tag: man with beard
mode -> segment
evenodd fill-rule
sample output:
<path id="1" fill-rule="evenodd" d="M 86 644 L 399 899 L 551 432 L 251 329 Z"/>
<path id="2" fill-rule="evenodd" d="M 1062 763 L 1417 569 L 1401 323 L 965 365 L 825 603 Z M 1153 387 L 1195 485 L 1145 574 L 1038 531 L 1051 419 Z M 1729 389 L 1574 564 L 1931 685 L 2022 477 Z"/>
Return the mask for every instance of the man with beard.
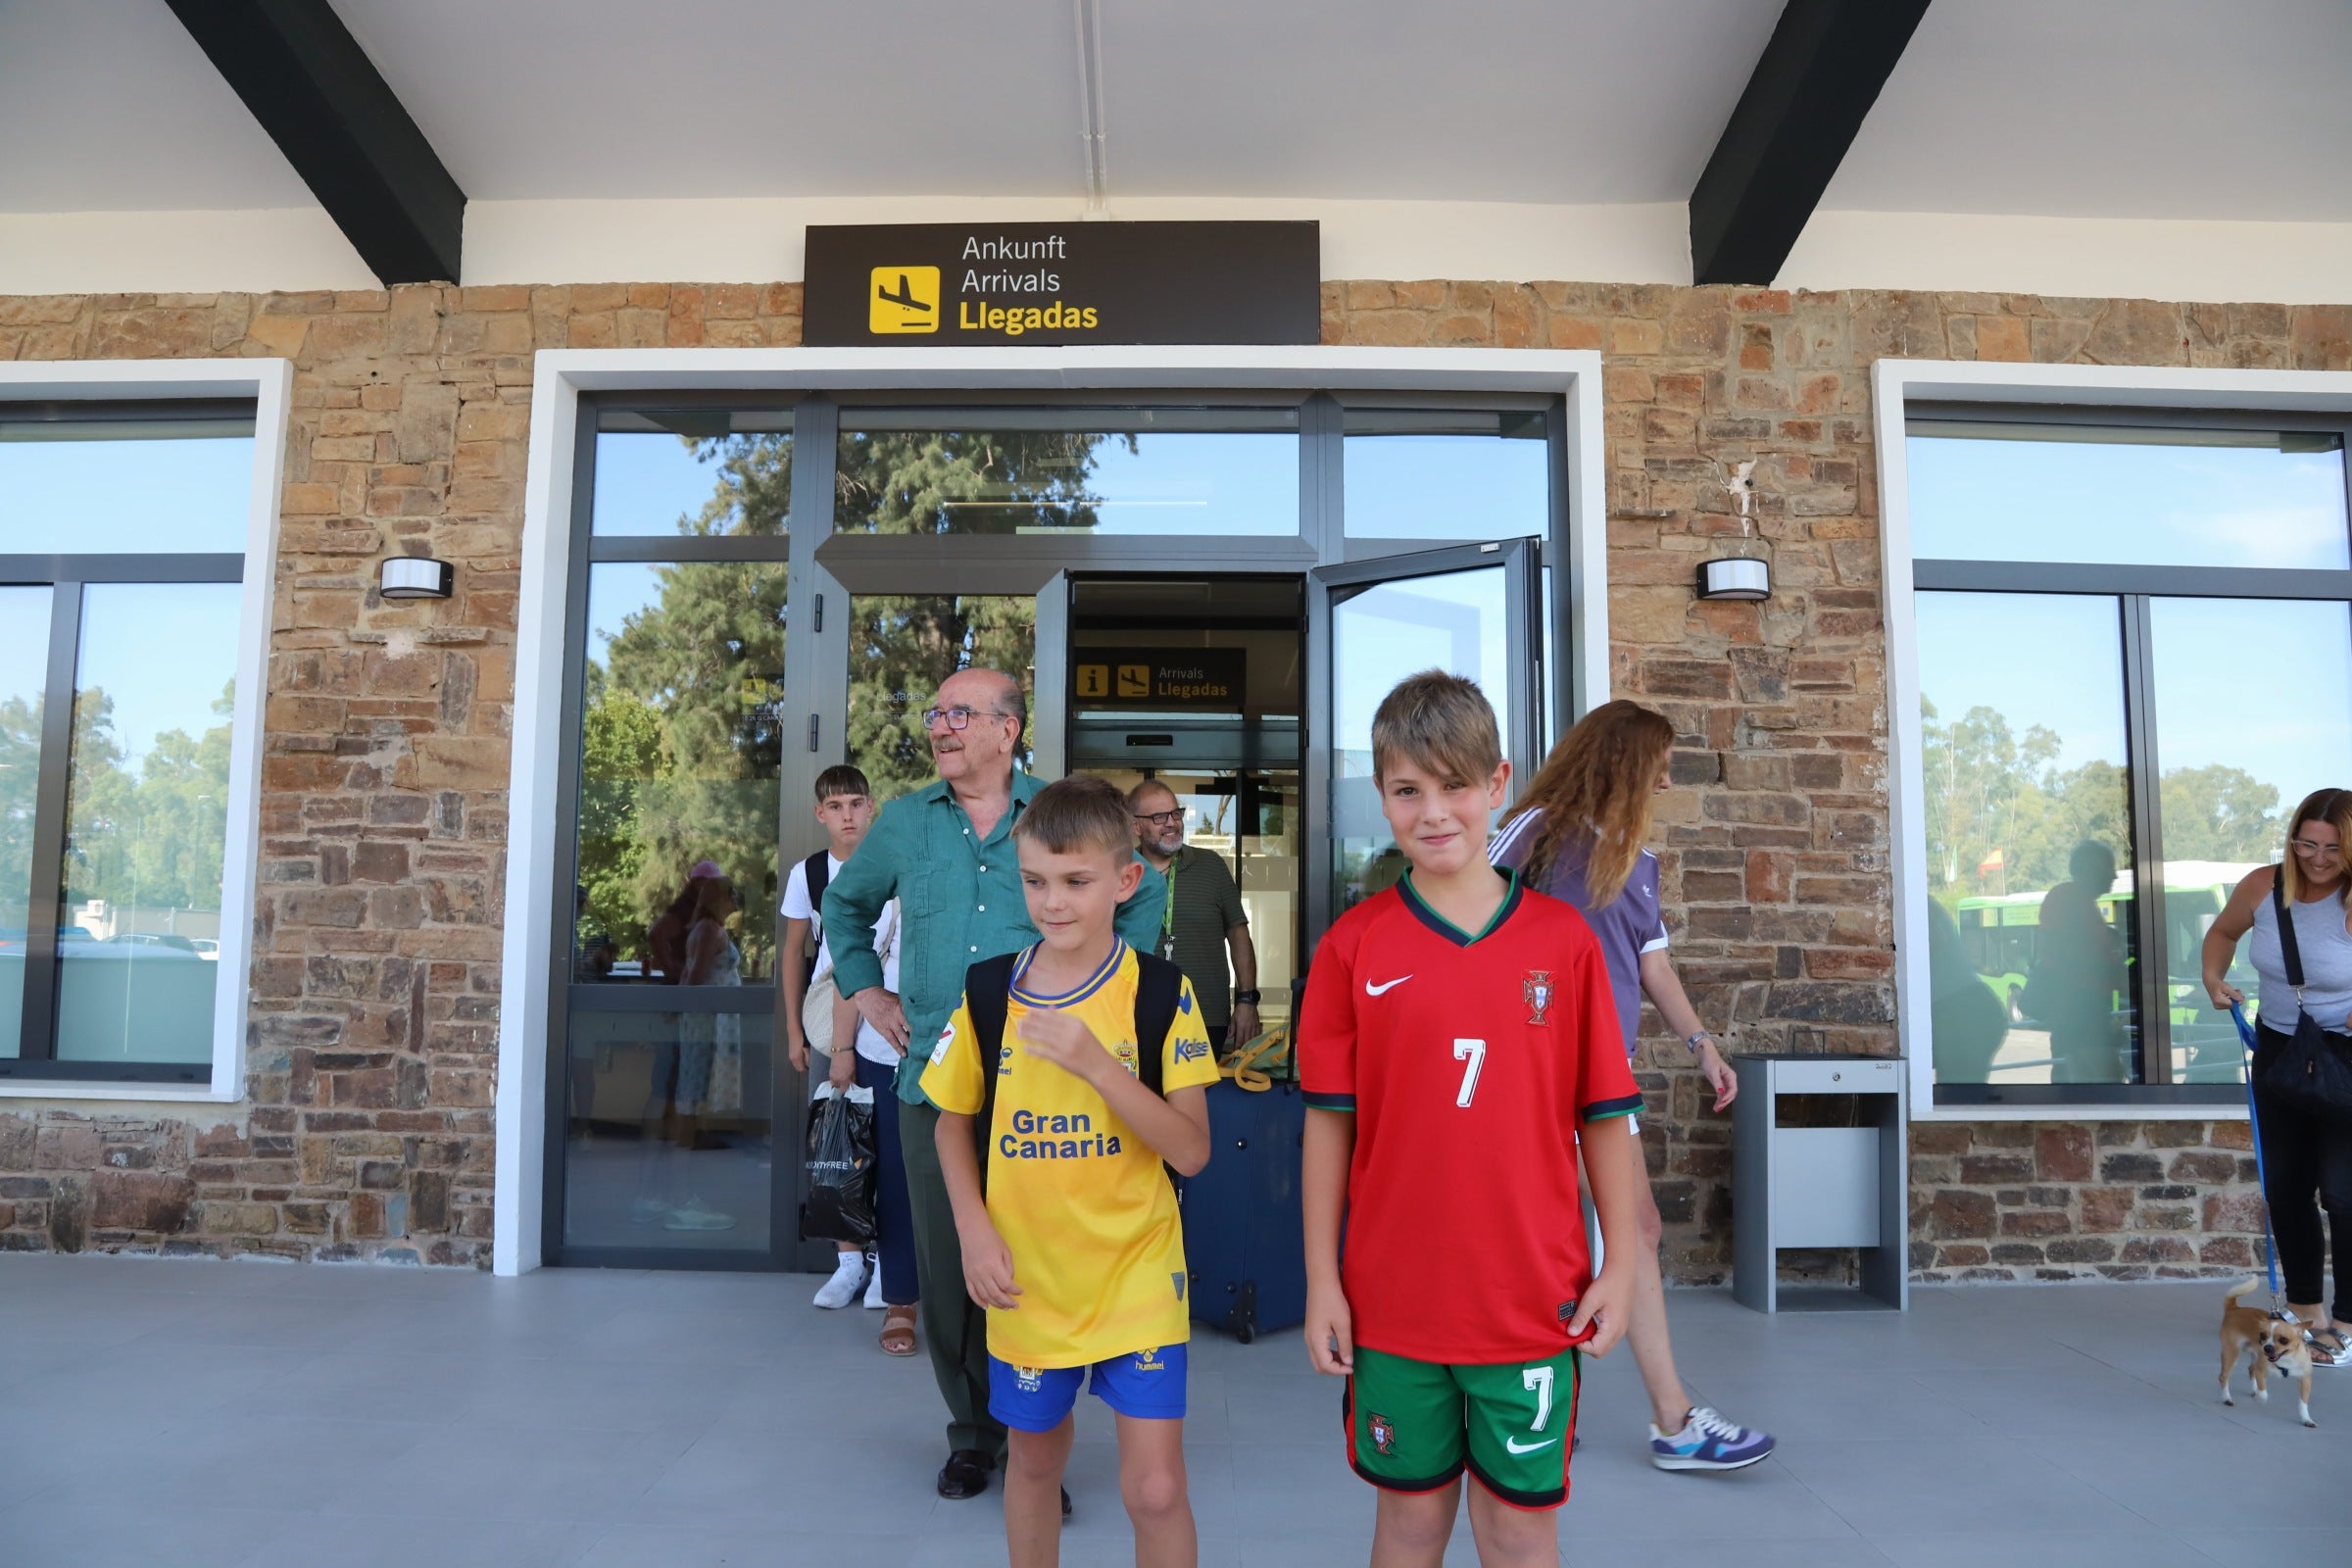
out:
<path id="1" fill-rule="evenodd" d="M 1145 780 L 1129 793 L 1128 802 L 1143 858 L 1167 880 L 1168 894 L 1158 938 L 1150 950 L 1175 962 L 1192 984 L 1202 1008 L 1211 1044 L 1219 1053 L 1254 1037 L 1259 1030 L 1256 959 L 1244 906 L 1233 875 L 1221 855 L 1185 844 L 1185 814 L 1174 793 L 1158 780 Z"/>

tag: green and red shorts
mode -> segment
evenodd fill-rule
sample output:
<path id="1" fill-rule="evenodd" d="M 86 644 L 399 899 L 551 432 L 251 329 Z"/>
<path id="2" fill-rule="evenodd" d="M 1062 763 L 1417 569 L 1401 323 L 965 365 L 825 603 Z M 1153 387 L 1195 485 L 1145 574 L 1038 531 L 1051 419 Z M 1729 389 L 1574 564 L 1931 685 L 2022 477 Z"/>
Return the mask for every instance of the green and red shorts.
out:
<path id="1" fill-rule="evenodd" d="M 1405 1493 L 1432 1492 L 1451 1484 L 1466 1468 L 1488 1492 L 1512 1506 L 1539 1510 L 1559 1506 L 1567 1497 L 1570 1457 L 1574 1443 L 1579 1355 L 1571 1347 L 1546 1359 L 1491 1365 L 1430 1363 L 1358 1347 L 1343 1402 L 1350 1466 L 1375 1487 Z"/>

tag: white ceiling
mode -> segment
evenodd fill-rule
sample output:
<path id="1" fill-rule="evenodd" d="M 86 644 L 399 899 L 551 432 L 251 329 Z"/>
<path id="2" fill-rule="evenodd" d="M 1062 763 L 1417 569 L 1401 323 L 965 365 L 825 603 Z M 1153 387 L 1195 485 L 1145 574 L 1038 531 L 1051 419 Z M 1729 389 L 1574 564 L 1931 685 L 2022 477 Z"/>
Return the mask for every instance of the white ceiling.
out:
<path id="1" fill-rule="evenodd" d="M 768 196 L 1078 197 L 1084 193 L 1074 0 L 336 0 L 337 7 L 473 199 Z M 1101 0 L 1110 195 L 1605 204 L 1684 201 L 1768 34 L 1782 0 Z M 2309 220 L 2352 219 L 2351 5 L 2344 0 L 1936 0 L 1823 203 L 1829 209 Z M 0 0 L 0 213 L 310 207 L 308 192 L 160 0 Z"/>
<path id="2" fill-rule="evenodd" d="M 1825 210 L 1917 211 L 2086 217 L 2331 221 L 2352 220 L 2352 7 L 2344 0 L 1935 0 L 1821 203 Z"/>
<path id="3" fill-rule="evenodd" d="M 285 208 L 311 205 L 308 188 L 161 0 L 0 0 L 0 212 Z"/>

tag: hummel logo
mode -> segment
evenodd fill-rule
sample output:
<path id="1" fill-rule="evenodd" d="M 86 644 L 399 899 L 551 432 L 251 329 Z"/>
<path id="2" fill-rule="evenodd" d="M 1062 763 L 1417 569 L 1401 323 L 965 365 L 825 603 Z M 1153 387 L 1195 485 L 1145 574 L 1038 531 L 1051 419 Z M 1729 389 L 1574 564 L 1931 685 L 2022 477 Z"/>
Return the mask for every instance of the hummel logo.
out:
<path id="1" fill-rule="evenodd" d="M 1378 997 L 1410 979 L 1413 976 L 1409 974 L 1381 984 L 1375 985 L 1367 979 L 1364 987 L 1367 997 Z"/>
<path id="2" fill-rule="evenodd" d="M 1506 1439 L 1506 1450 L 1513 1455 L 1522 1455 L 1534 1452 L 1549 1446 L 1558 1441 L 1557 1438 L 1530 1444 L 1522 1444 L 1516 1437 Z"/>

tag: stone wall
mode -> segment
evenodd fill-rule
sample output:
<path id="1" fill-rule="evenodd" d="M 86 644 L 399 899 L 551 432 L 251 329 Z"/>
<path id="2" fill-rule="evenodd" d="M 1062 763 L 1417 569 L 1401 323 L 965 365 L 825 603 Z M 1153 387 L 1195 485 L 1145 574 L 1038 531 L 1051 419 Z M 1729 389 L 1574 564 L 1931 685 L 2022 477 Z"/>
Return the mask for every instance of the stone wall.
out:
<path id="1" fill-rule="evenodd" d="M 0 298 L 0 359 L 287 356 L 297 367 L 270 664 L 248 1103 L 159 1115 L 0 1101 L 0 1249 L 99 1249 L 469 1263 L 487 1262 L 509 717 L 532 352 L 540 348 L 793 344 L 800 338 L 798 286 L 644 284 L 273 295 Z M 1888 1052 L 1893 1049 L 1885 701 L 1868 367 L 1883 356 L 2352 368 L 2352 310 L 1984 296 L 1440 282 L 1327 284 L 1324 339 L 1335 344 L 1597 348 L 1605 357 L 1613 683 L 1669 712 L 1681 736 L 1662 850 L 1680 965 L 1703 1013 L 1746 1049 Z M 2242 1267 L 2256 1221 L 2237 1123 L 1933 1124 L 1915 1127 L 1914 1264 L 1933 1278 Z M 1678 1044 L 1649 1039 L 1642 1065 L 1656 1132 L 1647 1140 L 1677 1278 L 1719 1280 L 1730 1264 L 1728 1121 L 1707 1113 Z M 1751 527 L 1774 562 L 1777 597 L 1762 605 L 1696 603 L 1693 564 Z M 460 597 L 443 604 L 383 605 L 370 588 L 375 558 L 401 548 L 458 562 Z M 1730 486 L 1737 465 L 1754 461 L 1752 519 L 1742 520 Z"/>

